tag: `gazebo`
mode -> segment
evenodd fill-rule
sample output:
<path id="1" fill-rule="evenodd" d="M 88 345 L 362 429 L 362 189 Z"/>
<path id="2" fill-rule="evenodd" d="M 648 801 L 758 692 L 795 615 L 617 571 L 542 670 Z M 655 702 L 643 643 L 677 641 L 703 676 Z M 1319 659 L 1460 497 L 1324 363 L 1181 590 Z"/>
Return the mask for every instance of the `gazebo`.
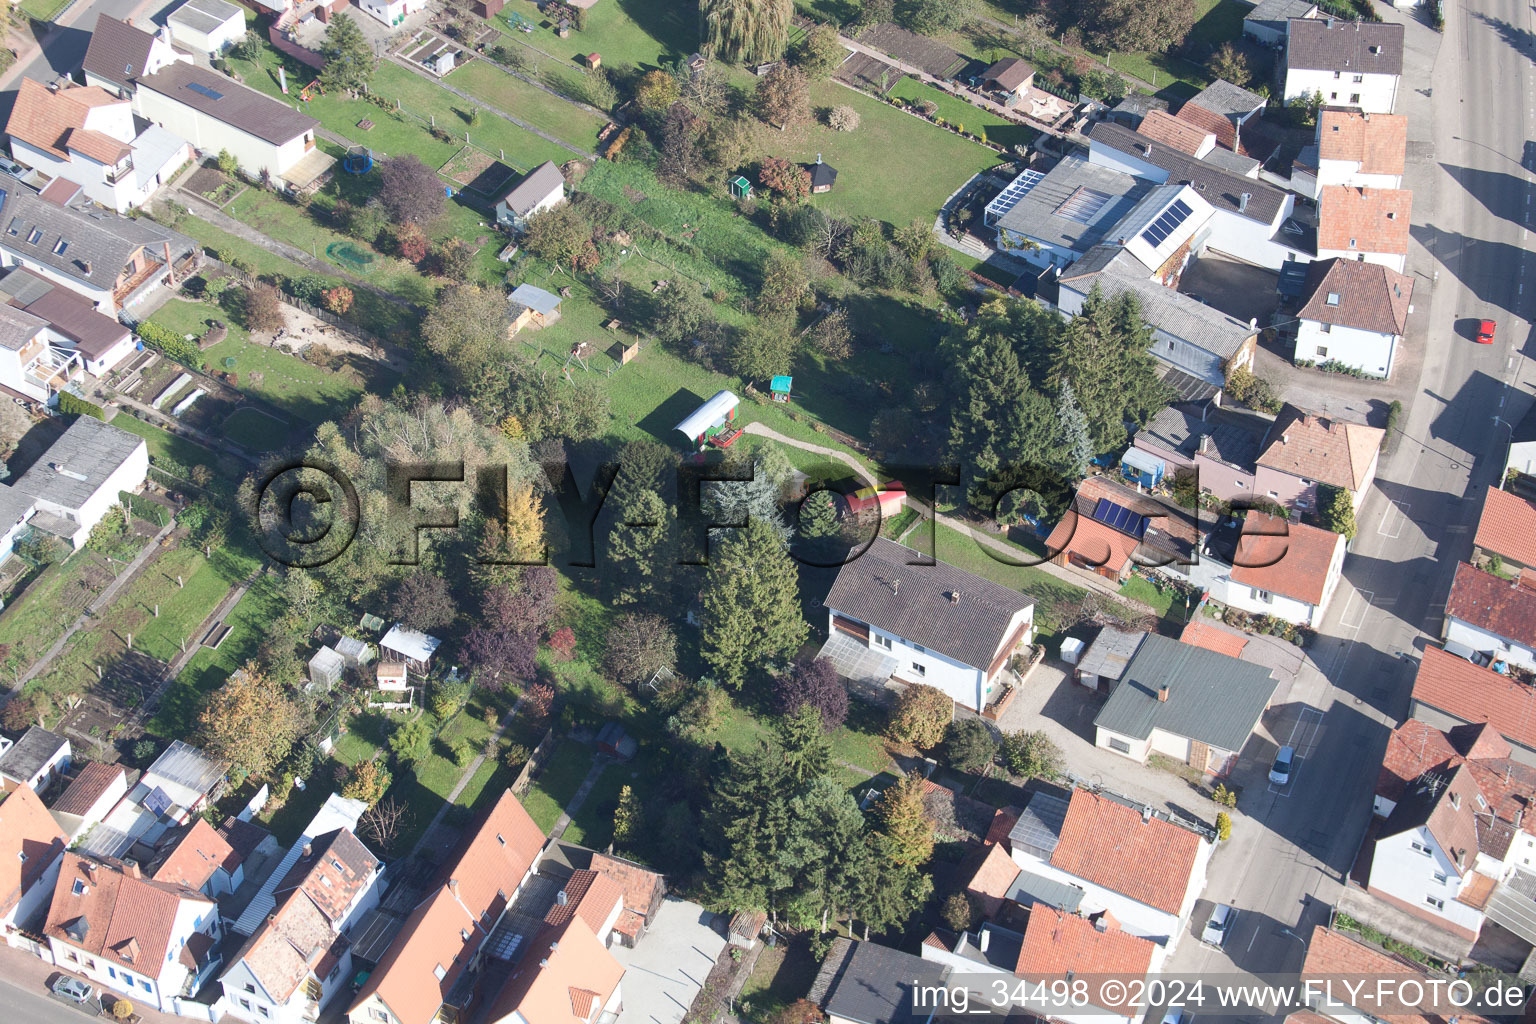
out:
<path id="1" fill-rule="evenodd" d="M 736 409 L 739 404 L 739 398 L 728 390 L 720 390 L 676 426 L 676 430 L 684 434 L 697 451 L 701 452 L 710 444 L 722 448 L 729 447 L 742 432 L 735 424 Z"/>
<path id="2" fill-rule="evenodd" d="M 729 181 L 730 196 L 735 199 L 742 200 L 752 198 L 753 188 L 751 184 L 744 176 L 739 175 Z"/>
<path id="3" fill-rule="evenodd" d="M 781 403 L 788 403 L 792 396 L 792 377 L 787 375 L 779 375 L 773 377 L 770 382 L 770 389 L 772 400 Z"/>

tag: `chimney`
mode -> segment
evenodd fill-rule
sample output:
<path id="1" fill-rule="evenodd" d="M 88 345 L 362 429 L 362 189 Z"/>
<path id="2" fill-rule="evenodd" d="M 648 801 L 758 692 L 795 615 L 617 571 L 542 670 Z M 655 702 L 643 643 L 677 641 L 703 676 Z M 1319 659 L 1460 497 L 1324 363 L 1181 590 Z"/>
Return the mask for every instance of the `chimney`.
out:
<path id="1" fill-rule="evenodd" d="M 1143 157 L 1150 159 L 1152 152 L 1152 144 L 1150 142 L 1142 144 Z"/>
<path id="2" fill-rule="evenodd" d="M 457 878 L 450 878 L 447 884 L 450 889 L 456 896 L 459 890 L 459 882 Z"/>
<path id="3" fill-rule="evenodd" d="M 1150 805 L 1143 805 L 1142 810 L 1142 822 L 1146 824 L 1150 823 L 1152 816 L 1152 809 Z"/>
<path id="4" fill-rule="evenodd" d="M 819 165 L 823 163 L 822 154 L 821 152 L 818 152 L 817 159 L 816 163 Z"/>
<path id="5" fill-rule="evenodd" d="M 97 866 L 95 862 L 87 860 L 82 862 L 87 874 L 92 878 L 94 878 Z"/>
<path id="6" fill-rule="evenodd" d="M 1459 869 L 1465 869 L 1466 857 L 1467 850 L 1464 848 L 1456 852 L 1456 864 Z"/>
<path id="7" fill-rule="evenodd" d="M 126 858 L 123 862 L 124 873 L 129 877 L 137 879 L 142 878 L 140 867 L 136 859 Z"/>
<path id="8" fill-rule="evenodd" d="M 312 843 L 306 842 L 302 849 L 302 856 L 307 859 L 312 856 L 313 850 Z"/>
<path id="9" fill-rule="evenodd" d="M 979 950 L 983 953 L 987 952 L 989 945 L 991 930 L 986 928 L 980 930 Z"/>
<path id="10" fill-rule="evenodd" d="M 892 582 L 893 595 L 899 594 L 899 577 Z"/>
<path id="11" fill-rule="evenodd" d="M 87 277 L 92 273 L 92 263 L 88 259 L 81 262 L 82 270 Z"/>
<path id="12" fill-rule="evenodd" d="M 1092 920 L 1095 930 L 1102 933 L 1108 931 L 1108 917 L 1107 912 L 1102 912 L 1093 916 Z"/>
<path id="13" fill-rule="evenodd" d="M 559 906 L 567 906 L 569 901 L 567 890 L 562 890 L 557 893 L 556 900 L 556 904 Z"/>
<path id="14" fill-rule="evenodd" d="M 1168 701 L 1170 693 L 1170 686 L 1164 685 L 1158 689 L 1158 698 L 1159 702 L 1165 703 Z"/>
<path id="15" fill-rule="evenodd" d="M 958 590 L 953 590 L 949 592 L 949 603 L 952 605 L 958 605 L 960 597 Z"/>
<path id="16" fill-rule="evenodd" d="M 1238 212 L 1242 213 L 1246 211 L 1248 203 L 1252 197 L 1251 193 L 1243 192 L 1239 198 L 1239 207 Z"/>

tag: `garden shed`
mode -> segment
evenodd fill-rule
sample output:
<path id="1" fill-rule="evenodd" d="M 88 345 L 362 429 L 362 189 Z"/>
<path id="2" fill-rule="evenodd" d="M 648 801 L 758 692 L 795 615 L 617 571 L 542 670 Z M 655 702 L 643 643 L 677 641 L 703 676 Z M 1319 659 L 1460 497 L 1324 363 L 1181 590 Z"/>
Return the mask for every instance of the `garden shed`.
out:
<path id="1" fill-rule="evenodd" d="M 823 161 L 822 155 L 818 153 L 816 162 L 808 166 L 811 182 L 810 192 L 818 194 L 830 191 L 836 180 L 838 172 L 835 168 Z"/>
<path id="2" fill-rule="evenodd" d="M 729 181 L 730 194 L 732 198 L 744 200 L 752 198 L 753 188 L 750 182 L 743 176 L 739 175 Z"/>
<path id="3" fill-rule="evenodd" d="M 437 638 L 419 631 L 408 629 L 397 622 L 380 641 L 381 657 L 384 661 L 405 663 L 409 668 L 421 673 L 427 673 L 432 657 L 442 641 Z"/>
<path id="4" fill-rule="evenodd" d="M 345 659 L 334 649 L 329 646 L 322 646 L 309 661 L 310 687 L 329 690 L 339 681 L 346 666 Z"/>
<path id="5" fill-rule="evenodd" d="M 1126 481 L 1142 487 L 1151 488 L 1158 486 L 1163 481 L 1166 470 L 1166 465 L 1163 459 L 1135 447 L 1127 450 L 1122 457 L 1120 467 L 1121 475 Z"/>
<path id="6" fill-rule="evenodd" d="M 509 297 L 512 316 L 508 335 L 514 335 L 524 327 L 531 324 L 542 327 L 555 322 L 559 317 L 560 297 L 543 289 L 525 283 L 517 286 Z"/>
<path id="7" fill-rule="evenodd" d="M 735 425 L 736 410 L 740 399 L 729 390 L 720 390 L 676 426 L 676 430 L 684 434 L 697 451 L 703 451 L 707 445 L 714 444 L 718 447 L 728 447 L 741 432 Z"/>
<path id="8" fill-rule="evenodd" d="M 793 380 L 791 376 L 779 375 L 772 378 L 770 382 L 770 389 L 772 400 L 776 402 L 787 403 L 792 396 L 792 386 Z"/>

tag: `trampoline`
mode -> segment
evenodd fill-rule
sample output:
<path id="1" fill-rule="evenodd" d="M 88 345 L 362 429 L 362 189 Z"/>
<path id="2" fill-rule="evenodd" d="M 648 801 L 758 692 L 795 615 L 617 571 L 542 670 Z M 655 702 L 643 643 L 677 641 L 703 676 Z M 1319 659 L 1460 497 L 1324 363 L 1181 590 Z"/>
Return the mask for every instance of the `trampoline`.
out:
<path id="1" fill-rule="evenodd" d="M 343 162 L 343 169 L 349 173 L 361 175 L 367 173 L 372 169 L 373 161 L 371 150 L 363 146 L 353 146 L 345 156 Z"/>

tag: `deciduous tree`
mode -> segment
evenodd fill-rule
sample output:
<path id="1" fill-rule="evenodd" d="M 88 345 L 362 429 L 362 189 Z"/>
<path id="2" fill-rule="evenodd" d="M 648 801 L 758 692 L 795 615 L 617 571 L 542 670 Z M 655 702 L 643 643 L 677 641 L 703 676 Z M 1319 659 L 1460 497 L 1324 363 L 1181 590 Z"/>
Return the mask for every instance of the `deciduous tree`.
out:
<path id="1" fill-rule="evenodd" d="M 391 851 L 395 843 L 410 820 L 410 812 L 406 806 L 392 797 L 373 804 L 359 819 L 359 832 L 374 850 Z"/>
<path id="2" fill-rule="evenodd" d="M 801 201 L 810 193 L 811 181 L 809 171 L 797 164 L 779 157 L 768 157 L 763 162 L 758 175 L 759 183 L 776 197 L 792 203 Z"/>
<path id="3" fill-rule="evenodd" d="M 790 59 L 812 79 L 821 80 L 831 75 L 850 54 L 839 41 L 836 29 L 826 24 L 817 24 L 790 49 Z"/>
<path id="4" fill-rule="evenodd" d="M 376 196 L 393 223 L 398 225 L 410 222 L 428 229 L 443 215 L 446 200 L 444 187 L 435 171 L 413 153 L 381 160 L 377 166 L 380 177 L 380 188 Z"/>
<path id="5" fill-rule="evenodd" d="M 891 737 L 925 750 L 934 748 L 942 741 L 953 716 L 953 700 L 941 690 L 924 684 L 909 684 L 898 697 L 892 708 L 888 728 Z"/>
<path id="6" fill-rule="evenodd" d="M 665 71 L 657 69 L 644 74 L 637 83 L 635 89 L 635 101 L 643 113 L 655 117 L 663 115 L 680 97 L 681 87 L 677 77 Z"/>
<path id="7" fill-rule="evenodd" d="M 248 663 L 210 695 L 199 718 L 199 730 L 207 747 L 217 756 L 231 763 L 231 771 L 240 776 L 263 776 L 286 755 L 297 737 L 302 723 L 302 715 L 297 705 L 284 690 L 282 685 L 268 678 L 255 663 Z"/>
<path id="8" fill-rule="evenodd" d="M 597 255 L 592 239 L 592 226 L 578 206 L 570 202 L 533 215 L 528 222 L 524 243 L 531 253 L 550 262 L 579 268 Z"/>
<path id="9" fill-rule="evenodd" d="M 644 834 L 644 806 L 630 785 L 625 784 L 621 790 L 613 824 L 613 844 L 622 849 L 633 850 Z"/>
<path id="10" fill-rule="evenodd" d="M 759 117 L 782 130 L 808 120 L 810 116 L 809 82 L 804 72 L 792 65 L 780 64 L 759 80 L 754 93 L 754 104 Z"/>
<path id="11" fill-rule="evenodd" d="M 1352 498 L 1347 490 L 1334 486 L 1320 485 L 1319 506 L 1319 520 L 1325 529 L 1342 535 L 1348 540 L 1353 540 L 1357 530 L 1357 525 Z"/>
<path id="12" fill-rule="evenodd" d="M 1101 47 L 1128 52 L 1164 51 L 1182 41 L 1194 25 L 1198 8 L 1193 0 L 1094 0 L 1083 12 L 1089 37 Z"/>
<path id="13" fill-rule="evenodd" d="M 419 566 L 405 575 L 397 584 L 391 597 L 389 611 L 394 619 L 413 629 L 427 631 L 448 626 L 457 615 L 458 607 L 446 580 L 441 575 Z"/>
<path id="14" fill-rule="evenodd" d="M 432 736 L 431 730 L 426 721 L 420 716 L 414 716 L 400 723 L 391 734 L 388 741 L 389 748 L 399 763 L 406 764 L 416 764 L 429 755 Z"/>
<path id="15" fill-rule="evenodd" d="M 377 803 L 391 784 L 391 775 L 377 760 L 369 759 L 358 762 L 353 768 L 350 777 L 342 792 L 342 797 L 359 800 L 371 807 Z"/>
<path id="16" fill-rule="evenodd" d="M 998 743 L 985 723 L 976 718 L 966 718 L 950 722 L 944 742 L 944 754 L 946 761 L 951 767 L 963 772 L 978 772 L 990 765 L 998 753 Z"/>
<path id="17" fill-rule="evenodd" d="M 1064 761 L 1061 751 L 1054 741 L 1043 731 L 1020 731 L 1004 735 L 1002 746 L 1002 755 L 1004 762 L 1013 773 L 1030 778 L 1040 778 L 1050 781 L 1060 778 Z"/>
<path id="18" fill-rule="evenodd" d="M 246 289 L 244 308 L 244 314 L 247 327 L 254 332 L 274 334 L 285 327 L 286 321 L 284 307 L 276 288 L 268 283 L 260 282 Z"/>
<path id="19" fill-rule="evenodd" d="M 798 571 L 777 531 L 768 523 L 754 517 L 717 546 L 719 551 L 711 561 L 702 595 L 703 613 L 703 657 L 728 686 L 740 687 L 750 666 L 792 654 L 806 638 L 808 627 L 800 613 L 798 594 Z"/>
<path id="20" fill-rule="evenodd" d="M 1212 74 L 1219 78 L 1240 86 L 1247 86 L 1252 76 L 1247 57 L 1227 41 L 1214 51 L 1207 65 Z"/>
<path id="21" fill-rule="evenodd" d="M 676 662 L 676 636 L 667 620 L 658 615 L 646 613 L 631 613 L 619 617 L 607 635 L 606 666 L 619 682 L 638 684 L 648 682 L 661 668 L 672 669 Z"/>
<path id="22" fill-rule="evenodd" d="M 895 864 L 915 868 L 925 863 L 932 857 L 934 845 L 933 824 L 924 806 L 925 780 L 920 772 L 914 771 L 904 776 L 896 783 L 886 788 L 873 808 L 873 815 L 880 832 L 890 840 L 889 851 Z"/>

